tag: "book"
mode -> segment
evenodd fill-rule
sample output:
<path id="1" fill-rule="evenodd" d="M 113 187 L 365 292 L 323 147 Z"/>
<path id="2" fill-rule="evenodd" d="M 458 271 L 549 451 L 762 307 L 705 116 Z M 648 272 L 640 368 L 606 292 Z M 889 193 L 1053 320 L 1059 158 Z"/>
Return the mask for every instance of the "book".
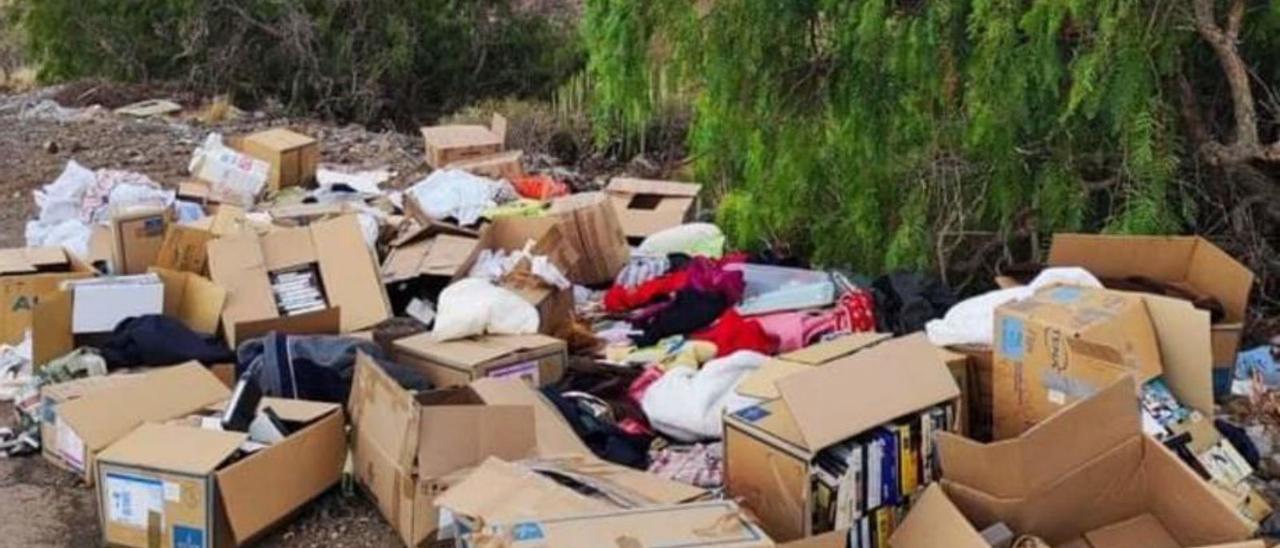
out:
<path id="1" fill-rule="evenodd" d="M 867 463 L 867 478 L 866 495 L 867 499 L 865 510 L 871 510 L 880 506 L 883 501 L 883 490 L 882 486 L 883 478 L 882 467 L 885 441 L 879 436 L 873 436 L 868 444 Z"/>

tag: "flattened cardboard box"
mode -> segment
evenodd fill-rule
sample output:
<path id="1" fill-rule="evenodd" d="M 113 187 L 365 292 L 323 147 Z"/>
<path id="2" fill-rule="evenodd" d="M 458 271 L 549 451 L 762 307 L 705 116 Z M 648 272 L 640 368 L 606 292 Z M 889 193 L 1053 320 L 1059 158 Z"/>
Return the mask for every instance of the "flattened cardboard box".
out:
<path id="1" fill-rule="evenodd" d="M 141 207 L 125 210 L 113 209 L 110 222 L 112 238 L 112 273 L 117 275 L 140 274 L 155 265 L 166 236 L 166 231 L 170 221 L 170 211 L 165 207 Z"/>
<path id="2" fill-rule="evenodd" d="M 40 419 L 41 453 L 46 460 L 58 467 L 73 473 L 81 473 L 67 459 L 61 446 L 63 439 L 58 438 L 59 410 L 62 404 L 98 391 L 138 381 L 143 375 L 134 374 L 88 377 L 55 384 L 42 386 L 40 390 Z M 73 446 L 64 451 L 69 454 L 73 454 L 78 445 L 68 437 Z"/>
<path id="3" fill-rule="evenodd" d="M 1209 334 L 1209 314 L 1180 299 L 1151 295 L 1069 287 L 1046 288 L 1031 299 L 999 307 L 996 312 L 995 346 L 993 353 L 993 439 L 1004 439 L 1016 435 L 1070 403 L 1084 398 L 1128 373 L 1136 374 L 1142 383 L 1162 374 L 1181 403 L 1212 413 L 1212 370 L 1206 365 L 1212 362 Z"/>
<path id="4" fill-rule="evenodd" d="M 1006 523 L 1012 530 L 1041 537 L 1053 546 L 1084 539 L 1095 541 L 1132 519 L 1155 520 L 1179 546 L 1208 546 L 1245 541 L 1253 535 L 1255 526 L 1247 522 L 1163 445 L 1142 434 L 1138 409 L 1134 406 L 1135 382 L 1127 376 L 1089 398 L 1072 404 L 1014 439 L 985 444 L 948 433 L 939 433 L 938 442 L 945 476 L 940 488 L 931 489 L 907 516 L 892 538 L 894 548 L 923 548 L 944 545 L 966 548 L 984 546 L 976 532 L 998 521 Z"/>
<path id="5" fill-rule="evenodd" d="M 270 164 L 270 171 L 265 188 L 269 191 L 275 191 L 292 186 L 304 186 L 314 182 L 319 156 L 319 144 L 314 138 L 285 129 L 271 129 L 246 136 L 240 143 L 239 149 L 244 153 L 264 161 Z"/>
<path id="6" fill-rule="evenodd" d="M 455 162 L 494 154 L 503 151 L 507 128 L 507 120 L 496 113 L 492 119 L 490 127 L 475 125 L 455 125 L 423 127 L 421 131 L 424 140 L 427 164 L 437 170 Z"/>
<path id="7" fill-rule="evenodd" d="M 222 319 L 227 341 L 234 348 L 242 341 L 272 330 L 294 333 L 349 332 L 369 328 L 390 317 L 390 306 L 373 254 L 366 245 L 355 215 L 345 215 L 334 219 L 313 223 L 307 227 L 276 229 L 262 236 L 246 232 L 213 240 L 208 245 L 209 267 L 212 280 L 229 291 Z M 316 270 L 329 308 L 318 312 L 283 317 L 277 306 L 270 279 L 270 273 L 312 267 Z"/>
<path id="8" fill-rule="evenodd" d="M 733 502 L 725 501 L 622 509 L 600 499 L 585 496 L 529 469 L 491 458 L 436 500 L 437 504 L 473 524 L 493 524 L 476 531 L 463 531 L 461 546 L 478 548 L 515 547 L 591 547 L 618 544 L 641 546 L 690 546 L 773 547 L 767 536 L 745 516 Z"/>
<path id="9" fill-rule="evenodd" d="M 775 382 L 781 397 L 725 416 L 725 487 L 728 494 L 741 500 L 775 541 L 789 541 L 812 535 L 810 509 L 813 497 L 810 491 L 811 465 L 818 451 L 898 418 L 943 403 L 957 401 L 960 389 L 935 348 L 920 334 L 878 343 L 812 370 L 787 376 Z"/>
<path id="10" fill-rule="evenodd" d="M 1231 369 L 1234 365 L 1255 276 L 1249 269 L 1206 239 L 1196 236 L 1137 236 L 1070 234 L 1056 234 L 1051 246 L 1047 263 L 1052 266 L 1077 266 L 1085 268 L 1100 278 L 1122 279 L 1137 276 L 1161 281 L 1194 293 L 1211 297 L 1222 305 L 1226 317 L 1212 326 L 1213 362 L 1217 369 Z"/>
<path id="11" fill-rule="evenodd" d="M 97 455 L 104 449 L 145 422 L 167 420 L 195 412 L 211 404 L 227 399 L 231 393 L 216 377 L 195 361 L 182 365 L 152 370 L 137 380 L 93 392 L 60 404 L 56 420 L 55 430 L 61 457 L 91 485 L 96 477 L 95 466 Z"/>
<path id="12" fill-rule="evenodd" d="M 567 346 L 564 341 L 543 335 L 492 335 L 442 342 L 435 341 L 429 332 L 394 341 L 395 356 L 398 362 L 415 368 L 437 387 L 463 386 L 482 378 L 517 378 L 534 387 L 555 383 L 563 376 L 568 364 Z"/>
<path id="13" fill-rule="evenodd" d="M 33 311 L 42 295 L 58 291 L 63 281 L 71 279 L 81 279 L 95 276 L 97 272 L 74 255 L 59 247 L 0 249 L 0 336 L 0 343 L 15 345 L 23 340 L 25 332 L 32 328 Z"/>
<path id="14" fill-rule="evenodd" d="M 706 491 L 596 460 L 562 416 L 534 390 L 516 379 L 482 379 L 466 387 L 415 394 L 403 389 L 365 355 L 359 355 L 351 394 L 352 456 L 356 478 L 407 546 L 416 546 L 434 533 L 439 523 L 439 512 L 434 503 L 436 497 L 463 477 L 459 474 L 493 456 L 506 460 L 576 456 L 588 467 L 608 476 L 611 481 L 646 494 L 657 503 L 678 503 L 702 497 Z"/>
<path id="15" fill-rule="evenodd" d="M 635 244 L 652 234 L 693 220 L 696 201 L 702 187 L 698 184 L 618 177 L 612 180 L 605 189 L 617 212 L 624 234 Z"/>
<path id="16" fill-rule="evenodd" d="M 118 546 L 175 548 L 235 546 L 247 543 L 338 482 L 346 453 L 343 413 L 337 404 L 265 398 L 261 406 L 272 408 L 286 424 L 300 426 L 283 440 L 237 460 L 227 462 L 247 438 L 245 433 L 219 431 L 178 424 L 144 424 L 103 451 L 99 457 L 97 491 L 105 543 Z"/>

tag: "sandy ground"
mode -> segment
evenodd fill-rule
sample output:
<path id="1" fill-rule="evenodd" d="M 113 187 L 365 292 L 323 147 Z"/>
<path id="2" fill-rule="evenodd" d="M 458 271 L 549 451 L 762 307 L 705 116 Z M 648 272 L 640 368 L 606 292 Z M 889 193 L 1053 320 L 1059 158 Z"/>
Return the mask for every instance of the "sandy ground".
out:
<path id="1" fill-rule="evenodd" d="M 369 132 L 359 127 L 338 127 L 308 120 L 289 120 L 268 115 L 250 116 L 243 120 L 207 126 L 191 120 L 132 120 L 106 114 L 85 121 L 71 122 L 20 114 L 40 96 L 0 96 L 0 248 L 24 245 L 24 224 L 34 211 L 31 190 L 54 180 L 71 158 L 91 168 L 125 169 L 143 173 L 168 186 L 181 181 L 193 147 L 213 128 L 230 134 L 272 125 L 291 125 L 322 139 L 324 161 L 370 167 L 389 166 L 401 172 L 400 184 L 422 173 L 418 139 L 402 134 Z M 81 547 L 101 544 L 94 493 L 71 475 L 35 456 L 0 460 L 0 546 L 51 547 Z M 303 509 L 295 519 L 270 532 L 256 545 L 297 547 L 396 546 L 400 541 L 371 503 L 358 494 L 346 495 L 337 487 Z M 0 404 L 0 425 L 9 423 L 13 414 L 8 404 Z"/>

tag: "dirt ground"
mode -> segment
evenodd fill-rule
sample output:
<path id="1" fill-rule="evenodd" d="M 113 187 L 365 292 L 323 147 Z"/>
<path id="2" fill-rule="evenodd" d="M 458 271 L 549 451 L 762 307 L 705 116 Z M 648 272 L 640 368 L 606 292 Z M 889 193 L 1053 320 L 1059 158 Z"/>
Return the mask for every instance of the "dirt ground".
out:
<path id="1" fill-rule="evenodd" d="M 35 210 L 31 191 L 54 180 L 71 158 L 90 168 L 111 168 L 142 172 L 161 184 L 172 185 L 183 179 L 192 150 L 212 130 L 233 134 L 273 125 L 289 125 L 320 138 L 325 162 L 366 167 L 389 166 L 400 174 L 394 184 L 400 187 L 423 173 L 419 141 L 411 136 L 387 132 L 370 132 L 357 126 L 341 127 L 310 120 L 288 119 L 255 112 L 238 121 L 207 125 L 195 120 L 132 120 L 106 113 L 80 121 L 61 121 L 50 115 L 34 115 L 32 106 L 60 90 L 48 89 L 25 95 L 0 95 L 0 248 L 25 245 L 24 226 Z M 50 465 L 39 456 L 6 459 L 0 456 L 0 546 L 53 547 L 81 547 L 101 544 L 94 493 L 69 474 Z M 359 494 L 346 494 L 336 487 L 306 508 L 293 520 L 271 532 L 257 544 L 261 546 L 316 547 L 396 546 L 400 541 L 369 501 Z M 14 415 L 9 404 L 0 404 L 0 426 L 9 423 Z M 107 103 L 120 103 L 149 97 L 111 97 Z"/>

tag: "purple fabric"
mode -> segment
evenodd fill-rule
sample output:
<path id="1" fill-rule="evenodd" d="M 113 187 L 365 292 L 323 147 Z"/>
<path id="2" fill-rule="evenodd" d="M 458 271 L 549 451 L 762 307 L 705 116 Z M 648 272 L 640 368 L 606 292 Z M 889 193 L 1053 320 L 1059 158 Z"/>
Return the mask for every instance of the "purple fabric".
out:
<path id="1" fill-rule="evenodd" d="M 689 277 L 687 287 L 703 293 L 718 294 L 724 297 L 729 302 L 735 304 L 741 302 L 745 289 L 744 274 L 740 271 L 732 271 L 724 269 L 720 264 L 704 257 L 695 257 L 687 268 Z"/>

